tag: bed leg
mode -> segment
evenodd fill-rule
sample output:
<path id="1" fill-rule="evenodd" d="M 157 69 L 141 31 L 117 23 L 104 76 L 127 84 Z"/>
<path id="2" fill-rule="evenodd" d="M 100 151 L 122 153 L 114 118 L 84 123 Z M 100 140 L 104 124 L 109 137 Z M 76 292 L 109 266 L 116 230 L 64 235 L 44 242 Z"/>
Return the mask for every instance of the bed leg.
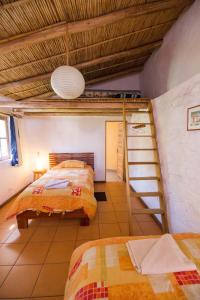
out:
<path id="1" fill-rule="evenodd" d="M 23 229 L 28 228 L 28 219 L 26 217 L 18 215 L 17 218 L 18 229 Z"/>
<path id="2" fill-rule="evenodd" d="M 90 223 L 90 221 L 88 217 L 84 217 L 86 218 L 81 218 L 80 222 L 80 226 L 88 226 Z"/>

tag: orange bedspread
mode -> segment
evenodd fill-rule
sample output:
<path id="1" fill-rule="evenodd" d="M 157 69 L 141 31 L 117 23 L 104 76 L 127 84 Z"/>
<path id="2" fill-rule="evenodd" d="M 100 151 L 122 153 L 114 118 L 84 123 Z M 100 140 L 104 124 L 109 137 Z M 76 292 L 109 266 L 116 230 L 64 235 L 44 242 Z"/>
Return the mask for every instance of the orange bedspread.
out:
<path id="1" fill-rule="evenodd" d="M 197 266 L 198 270 L 193 270 L 185 272 L 179 272 L 156 275 L 142 275 L 138 273 L 131 262 L 125 243 L 129 240 L 138 239 L 150 238 L 153 236 L 137 237 L 127 237 L 111 238 L 88 242 L 75 250 L 72 256 L 70 266 L 64 300 L 88 300 L 99 299 L 104 300 L 108 299 L 113 300 L 200 300 L 200 234 L 177 234 L 172 237 L 174 237 L 178 245 L 188 258 L 192 260 Z"/>
<path id="2" fill-rule="evenodd" d="M 57 212 L 72 211 L 83 208 L 85 212 L 91 220 L 95 216 L 96 210 L 97 205 L 94 196 L 94 172 L 90 166 L 86 166 L 85 168 L 69 168 L 53 169 L 48 171 L 47 173 L 27 187 L 16 199 L 10 209 L 9 213 L 8 218 L 16 215 L 24 211 L 29 210 L 44 212 Z M 60 189 L 45 189 L 45 185 L 48 181 L 54 179 L 69 179 L 69 184 L 66 188 Z"/>

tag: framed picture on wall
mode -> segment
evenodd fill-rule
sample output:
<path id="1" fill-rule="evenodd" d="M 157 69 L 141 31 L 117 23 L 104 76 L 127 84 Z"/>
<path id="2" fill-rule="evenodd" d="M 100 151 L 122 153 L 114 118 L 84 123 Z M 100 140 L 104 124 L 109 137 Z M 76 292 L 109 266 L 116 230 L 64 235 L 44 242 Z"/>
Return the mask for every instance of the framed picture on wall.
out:
<path id="1" fill-rule="evenodd" d="M 193 107 L 189 108 L 188 107 L 187 116 L 187 129 L 188 131 L 195 130 L 200 130 L 200 105 L 196 106 Z"/>

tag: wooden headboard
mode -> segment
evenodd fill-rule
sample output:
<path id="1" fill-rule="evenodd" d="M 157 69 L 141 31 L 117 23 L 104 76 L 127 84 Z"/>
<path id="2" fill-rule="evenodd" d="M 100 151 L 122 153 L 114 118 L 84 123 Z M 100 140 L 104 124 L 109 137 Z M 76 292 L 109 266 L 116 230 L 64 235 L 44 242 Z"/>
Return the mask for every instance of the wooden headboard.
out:
<path id="1" fill-rule="evenodd" d="M 94 153 L 90 153 L 86 152 L 87 153 L 49 153 L 49 164 L 50 168 L 54 167 L 55 166 L 63 161 L 68 160 L 78 160 L 86 162 L 89 165 L 94 169 Z"/>

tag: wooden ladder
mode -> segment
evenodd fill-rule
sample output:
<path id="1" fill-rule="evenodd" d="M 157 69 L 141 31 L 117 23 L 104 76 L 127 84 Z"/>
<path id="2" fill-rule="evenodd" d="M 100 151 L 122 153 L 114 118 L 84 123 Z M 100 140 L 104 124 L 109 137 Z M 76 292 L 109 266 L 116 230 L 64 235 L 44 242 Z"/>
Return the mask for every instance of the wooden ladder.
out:
<path id="1" fill-rule="evenodd" d="M 152 105 L 150 101 L 146 109 L 136 110 L 135 112 L 131 112 L 133 120 L 135 114 L 145 114 L 149 121 L 143 122 L 139 121 L 139 122 L 132 121 L 128 123 L 127 118 L 128 109 L 126 109 L 126 103 L 124 99 L 123 110 L 123 115 L 124 137 L 125 159 L 126 181 L 126 189 L 129 208 L 129 217 L 130 233 L 133 234 L 133 220 L 135 215 L 140 214 L 146 214 L 153 215 L 157 214 L 161 216 L 161 222 L 163 234 L 164 233 L 168 232 L 168 224 L 167 219 L 166 206 L 164 194 L 163 183 L 161 171 L 156 134 L 156 130 L 155 126 Z M 130 183 L 136 181 L 150 181 L 148 180 L 157 181 L 158 190 L 156 192 L 152 192 L 142 191 L 138 192 L 132 189 Z M 148 208 L 137 209 L 133 208 L 133 197 L 142 198 L 145 203 L 145 197 L 151 197 L 159 200 L 159 208 Z M 141 176 L 141 177 L 130 175 L 130 166 L 133 166 L 133 173 L 134 171 L 134 166 L 139 166 L 139 165 L 143 166 L 148 165 L 155 165 L 155 174 Z M 146 151 L 153 151 L 154 155 L 153 156 L 157 160 L 149 160 L 144 159 L 144 161 L 130 161 L 129 157 L 129 153 L 138 151 L 136 152 L 142 153 L 149 153 Z M 140 146 L 138 147 L 130 146 L 130 138 L 134 146 L 134 139 L 136 138 L 144 141 L 148 138 L 151 142 L 152 147 L 144 147 Z M 149 129 L 150 133 L 146 135 L 140 134 L 129 134 L 131 125 L 137 133 L 137 129 L 144 127 L 149 126 L 150 130 Z"/>

